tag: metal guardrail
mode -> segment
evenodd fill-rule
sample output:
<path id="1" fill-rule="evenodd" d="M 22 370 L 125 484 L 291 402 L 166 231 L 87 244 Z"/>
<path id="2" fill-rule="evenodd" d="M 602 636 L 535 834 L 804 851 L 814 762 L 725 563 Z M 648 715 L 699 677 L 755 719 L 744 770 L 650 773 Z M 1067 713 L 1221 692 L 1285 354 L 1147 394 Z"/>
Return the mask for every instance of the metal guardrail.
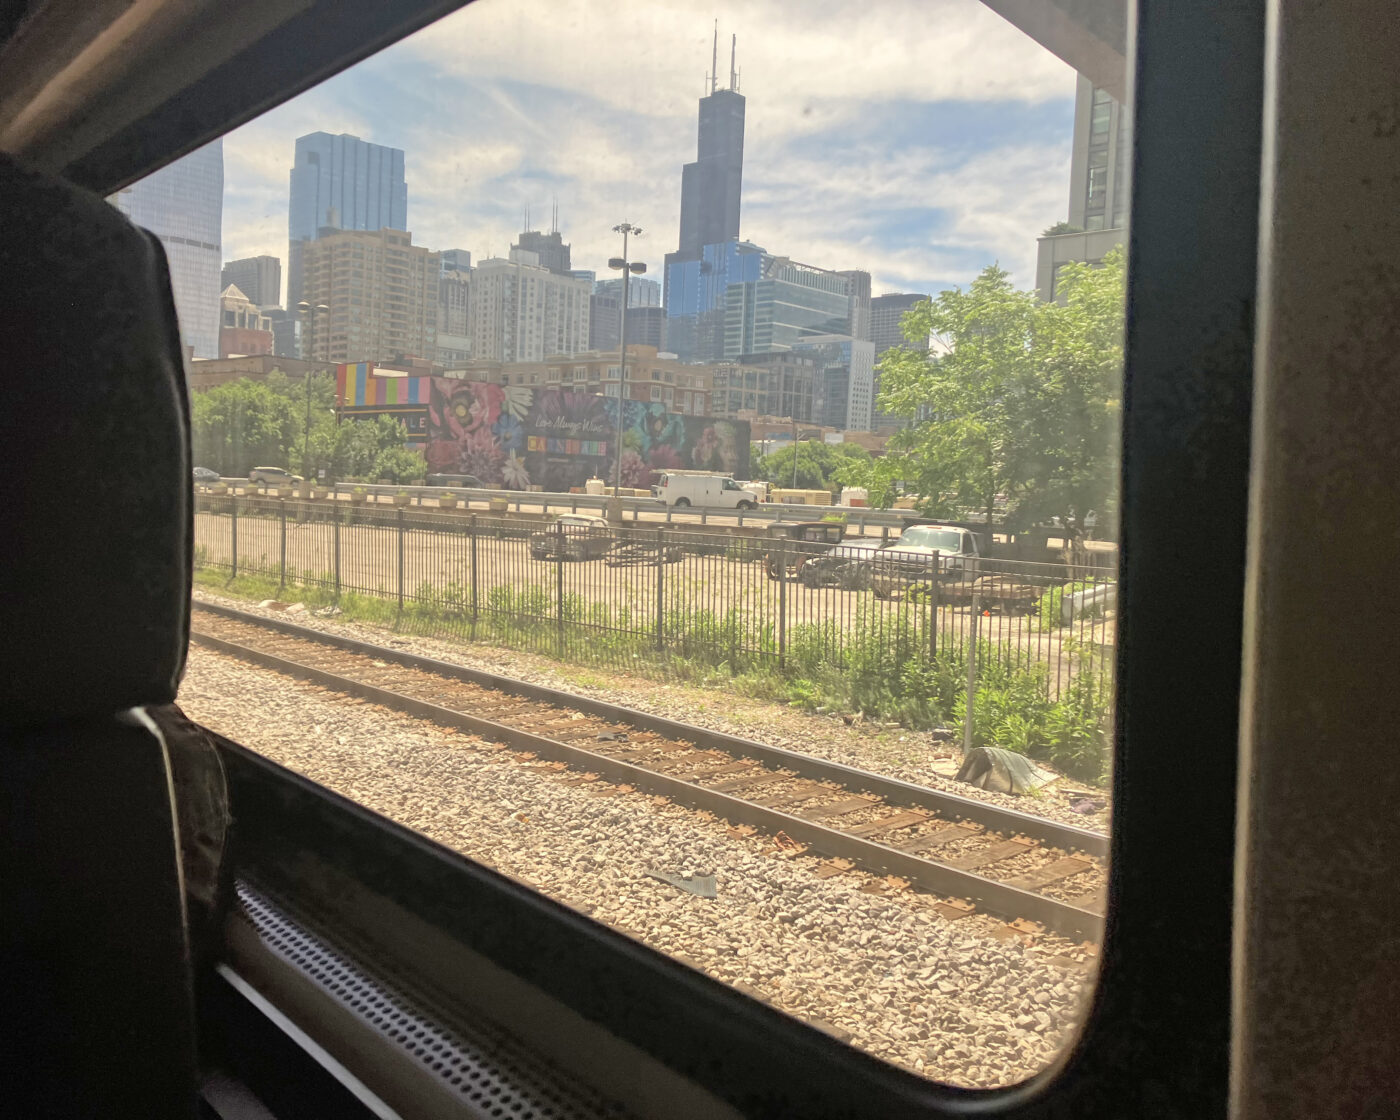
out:
<path id="1" fill-rule="evenodd" d="M 668 505 L 660 498 L 621 497 L 623 512 L 664 514 L 667 522 L 704 524 L 716 517 L 735 519 L 740 526 L 746 523 L 761 524 L 783 521 L 816 520 L 831 514 L 845 515 L 849 526 L 862 534 L 867 526 L 875 528 L 903 528 L 907 519 L 919 516 L 913 510 L 887 510 L 864 507 L 765 502 L 752 510 L 693 505 L 682 509 Z M 506 499 L 509 511 L 537 510 L 542 513 L 557 511 L 595 513 L 604 517 L 612 499 L 609 494 L 600 495 L 442 486 L 339 483 L 326 487 L 335 498 L 347 497 L 358 490 L 376 498 L 408 493 L 419 506 L 427 499 L 450 493 L 470 503 L 486 503 L 493 499 Z M 247 479 L 223 478 L 224 483 L 247 488 Z"/>

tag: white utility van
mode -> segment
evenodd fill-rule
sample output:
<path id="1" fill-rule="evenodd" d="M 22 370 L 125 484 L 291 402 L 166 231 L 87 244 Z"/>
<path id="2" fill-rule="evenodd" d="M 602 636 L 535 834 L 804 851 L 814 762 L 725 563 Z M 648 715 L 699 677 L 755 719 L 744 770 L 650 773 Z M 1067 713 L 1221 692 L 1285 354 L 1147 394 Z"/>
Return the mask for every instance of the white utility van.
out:
<path id="1" fill-rule="evenodd" d="M 672 470 L 661 473 L 657 484 L 653 488 L 653 494 L 670 506 L 682 507 L 687 506 L 750 509 L 757 509 L 757 497 L 752 491 L 745 489 L 731 477 L 709 472 Z"/>

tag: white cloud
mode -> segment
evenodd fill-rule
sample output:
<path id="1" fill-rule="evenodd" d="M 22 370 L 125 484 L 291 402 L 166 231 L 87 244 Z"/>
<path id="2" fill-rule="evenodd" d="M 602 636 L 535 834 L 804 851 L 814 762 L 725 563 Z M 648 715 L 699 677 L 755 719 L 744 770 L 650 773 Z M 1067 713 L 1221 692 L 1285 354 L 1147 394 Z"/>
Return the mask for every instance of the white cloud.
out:
<path id="1" fill-rule="evenodd" d="M 410 225 L 418 244 L 470 249 L 477 258 L 507 250 L 529 205 L 534 226 L 546 225 L 555 196 L 577 268 L 599 268 L 618 247 L 611 227 L 625 218 L 649 229 L 641 246 L 656 278 L 677 234 L 681 164 L 695 158 L 696 104 L 710 60 L 710 16 L 671 0 L 620 7 L 582 0 L 481 0 L 230 135 L 225 142 L 225 256 L 286 255 L 287 188 L 295 137 L 311 131 L 347 132 L 406 150 Z M 750 3 L 726 0 L 714 10 L 721 28 L 721 71 L 728 77 L 728 31 L 737 31 L 747 115 L 743 235 L 798 259 L 833 268 L 865 267 L 874 273 L 876 289 L 965 281 L 996 258 L 1024 285 L 1032 280 L 1036 235 L 1065 212 L 1073 72 L 975 0 L 826 0 Z M 999 115 L 1006 126 L 953 141 L 911 130 L 929 115 L 955 124 L 960 105 Z"/>
<path id="2" fill-rule="evenodd" d="M 540 83 L 579 91 L 622 110 L 665 116 L 690 115 L 711 64 L 712 17 L 719 22 L 721 87 L 728 84 L 730 35 L 737 33 L 742 92 L 769 107 L 775 121 L 802 118 L 804 109 L 820 104 L 835 113 L 843 100 L 912 98 L 917 100 L 992 99 L 1040 100 L 1063 96 L 1069 69 L 977 0 L 723 0 L 704 10 L 680 0 L 615 5 L 594 0 L 481 0 L 405 41 L 400 50 L 472 81 L 519 78 L 523 69 Z"/>

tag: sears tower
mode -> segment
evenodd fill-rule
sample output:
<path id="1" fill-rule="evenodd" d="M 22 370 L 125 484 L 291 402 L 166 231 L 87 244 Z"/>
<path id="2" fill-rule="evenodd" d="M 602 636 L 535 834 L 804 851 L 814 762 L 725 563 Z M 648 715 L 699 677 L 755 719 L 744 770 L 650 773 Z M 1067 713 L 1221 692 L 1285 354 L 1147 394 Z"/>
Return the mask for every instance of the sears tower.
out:
<path id="1" fill-rule="evenodd" d="M 718 41 L 716 29 L 711 71 L 709 78 L 710 93 L 700 100 L 697 160 L 683 166 L 678 251 L 667 255 L 667 263 L 702 259 L 703 247 L 737 239 L 739 231 L 745 113 L 745 98 L 739 93 L 732 38 L 729 88 L 717 88 Z"/>

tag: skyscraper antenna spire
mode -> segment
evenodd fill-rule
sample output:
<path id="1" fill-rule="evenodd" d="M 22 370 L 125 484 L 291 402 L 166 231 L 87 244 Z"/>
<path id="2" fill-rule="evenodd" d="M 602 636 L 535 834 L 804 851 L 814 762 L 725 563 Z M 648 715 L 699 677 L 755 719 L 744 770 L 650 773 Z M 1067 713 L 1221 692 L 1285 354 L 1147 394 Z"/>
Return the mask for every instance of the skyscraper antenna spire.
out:
<path id="1" fill-rule="evenodd" d="M 717 66 L 718 54 L 717 56 L 718 41 L 717 18 L 714 29 L 714 39 L 712 51 L 712 65 L 710 77 L 711 79 L 711 94 L 717 91 Z"/>
<path id="2" fill-rule="evenodd" d="M 735 65 L 737 38 L 736 32 L 731 38 L 731 53 L 730 84 L 729 88 L 732 92 L 737 89 L 737 78 Z"/>

